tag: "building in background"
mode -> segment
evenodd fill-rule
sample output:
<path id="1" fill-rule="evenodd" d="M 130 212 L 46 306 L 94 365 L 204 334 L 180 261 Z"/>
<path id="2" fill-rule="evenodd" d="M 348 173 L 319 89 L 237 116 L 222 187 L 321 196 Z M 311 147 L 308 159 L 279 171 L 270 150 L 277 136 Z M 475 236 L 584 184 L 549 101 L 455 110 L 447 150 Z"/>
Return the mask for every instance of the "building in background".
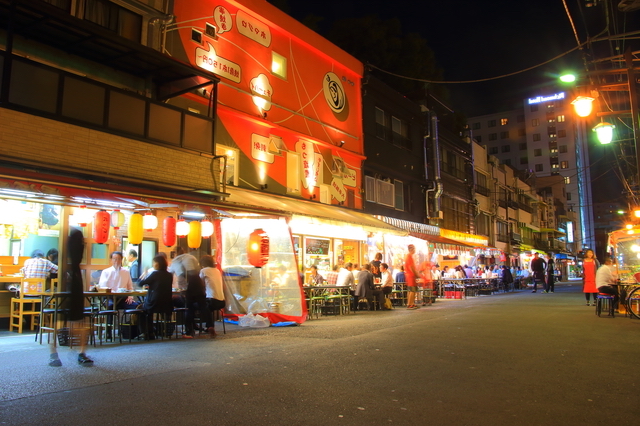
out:
<path id="1" fill-rule="evenodd" d="M 566 210 L 577 212 L 572 241 L 566 241 L 572 244 L 575 251 L 590 247 L 595 247 L 595 239 L 588 146 L 584 123 L 577 118 L 564 92 L 553 93 L 543 92 L 524 100 L 522 109 L 474 117 L 468 120 L 474 137 L 481 145 L 486 146 L 488 153 L 520 170 L 528 176 L 544 177 L 551 176 L 560 176 L 564 187 L 560 199 L 566 202 Z"/>

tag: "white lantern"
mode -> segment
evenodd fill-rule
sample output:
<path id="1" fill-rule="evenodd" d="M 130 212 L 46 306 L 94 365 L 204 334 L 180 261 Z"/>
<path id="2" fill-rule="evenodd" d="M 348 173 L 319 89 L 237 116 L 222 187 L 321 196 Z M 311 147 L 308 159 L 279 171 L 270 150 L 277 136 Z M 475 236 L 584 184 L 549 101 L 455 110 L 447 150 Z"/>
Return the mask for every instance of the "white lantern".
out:
<path id="1" fill-rule="evenodd" d="M 201 221 L 201 236 L 206 239 L 210 237 L 213 233 L 214 231 L 214 227 L 212 222 L 208 220 L 205 220 Z"/>
<path id="2" fill-rule="evenodd" d="M 185 237 L 189 234 L 190 228 L 189 223 L 183 220 L 178 220 L 176 223 L 176 235 L 181 237 Z"/>
<path id="3" fill-rule="evenodd" d="M 143 217 L 143 228 L 147 231 L 152 231 L 156 229 L 158 225 L 158 220 L 156 216 L 149 212 L 147 212 Z"/>

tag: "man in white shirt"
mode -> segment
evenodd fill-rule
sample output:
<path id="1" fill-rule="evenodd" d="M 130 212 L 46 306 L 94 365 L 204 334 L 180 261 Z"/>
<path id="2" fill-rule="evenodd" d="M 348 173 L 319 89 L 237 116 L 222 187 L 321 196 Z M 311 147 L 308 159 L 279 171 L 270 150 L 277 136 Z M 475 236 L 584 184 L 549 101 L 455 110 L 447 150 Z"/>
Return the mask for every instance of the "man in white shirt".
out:
<path id="1" fill-rule="evenodd" d="M 118 251 L 114 251 L 111 255 L 112 266 L 102 271 L 99 281 L 99 287 L 104 288 L 109 288 L 114 294 L 122 290 L 131 291 L 133 290 L 133 285 L 129 270 L 122 268 L 122 263 L 123 257 L 122 253 Z M 138 305 L 134 301 L 133 297 L 130 296 L 125 299 L 121 299 L 117 307 L 119 309 L 128 309 L 133 308 Z"/>
<path id="2" fill-rule="evenodd" d="M 356 287 L 355 280 L 352 270 L 353 270 L 353 264 L 347 261 L 338 273 L 337 286 L 344 286 L 350 288 L 350 293 L 353 298 L 354 302 L 352 309 L 357 308 L 357 298 L 355 294 Z"/>
<path id="3" fill-rule="evenodd" d="M 385 296 L 389 297 L 388 296 L 392 293 L 394 280 L 393 279 L 391 272 L 388 267 L 388 264 L 384 263 L 380 263 L 381 276 L 381 280 L 382 290 Z"/>
<path id="4" fill-rule="evenodd" d="M 613 261 L 610 257 L 607 257 L 596 273 L 596 286 L 599 291 L 597 292 L 614 296 L 614 307 L 617 309 L 619 297 L 617 287 L 613 285 L 617 283 L 618 276 Z"/>

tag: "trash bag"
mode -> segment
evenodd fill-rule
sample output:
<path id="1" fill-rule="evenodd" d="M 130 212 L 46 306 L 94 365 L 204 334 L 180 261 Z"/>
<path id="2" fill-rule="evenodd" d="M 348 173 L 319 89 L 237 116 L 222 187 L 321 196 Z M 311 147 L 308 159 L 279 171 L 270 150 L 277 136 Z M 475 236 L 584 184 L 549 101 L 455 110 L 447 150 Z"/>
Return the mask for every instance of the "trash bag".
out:
<path id="1" fill-rule="evenodd" d="M 260 315 L 251 314 L 247 314 L 240 318 L 237 324 L 242 327 L 247 327 L 262 328 L 271 326 L 269 319 L 264 317 Z"/>
<path id="2" fill-rule="evenodd" d="M 255 315 L 254 318 L 254 322 L 253 327 L 260 328 L 262 328 L 269 327 L 271 324 L 269 319 L 260 315 Z"/>

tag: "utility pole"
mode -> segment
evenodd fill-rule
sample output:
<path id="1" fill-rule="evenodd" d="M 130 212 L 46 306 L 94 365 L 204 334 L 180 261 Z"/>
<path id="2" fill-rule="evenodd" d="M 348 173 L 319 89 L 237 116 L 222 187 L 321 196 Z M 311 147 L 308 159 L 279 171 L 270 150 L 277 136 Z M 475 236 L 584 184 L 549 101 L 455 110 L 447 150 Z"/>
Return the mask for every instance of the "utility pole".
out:
<path id="1" fill-rule="evenodd" d="M 635 151 L 637 168 L 636 175 L 636 187 L 640 189 L 640 141 L 638 137 L 639 133 L 638 118 L 639 110 L 636 81 L 633 64 L 631 49 L 627 48 L 624 55 L 629 89 L 632 124 L 633 135 L 635 146 Z"/>

